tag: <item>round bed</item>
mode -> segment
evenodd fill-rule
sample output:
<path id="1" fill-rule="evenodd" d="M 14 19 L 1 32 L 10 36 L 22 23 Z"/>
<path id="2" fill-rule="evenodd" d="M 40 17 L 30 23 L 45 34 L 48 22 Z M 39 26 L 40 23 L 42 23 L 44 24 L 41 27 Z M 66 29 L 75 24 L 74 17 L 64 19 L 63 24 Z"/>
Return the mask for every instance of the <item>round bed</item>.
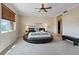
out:
<path id="1" fill-rule="evenodd" d="M 53 36 L 51 34 L 49 36 L 46 36 L 46 34 L 44 34 L 44 35 L 42 34 L 42 35 L 41 34 L 38 36 L 36 35 L 37 33 L 33 32 L 28 34 L 28 35 L 24 35 L 24 37 L 23 37 L 25 41 L 30 43 L 34 43 L 34 44 L 48 43 L 48 42 L 51 42 L 53 40 Z M 41 33 L 39 32 L 39 33 Z M 44 33 L 45 33 L 45 32 Z M 47 33 L 47 32 L 46 32 Z M 35 34 L 35 35 L 34 35 Z M 42 35 L 43 35 L 43 36 Z"/>
<path id="2" fill-rule="evenodd" d="M 52 40 L 52 38 L 37 38 L 35 39 L 35 38 L 30 40 L 28 39 L 26 40 L 27 42 L 32 43 L 38 44 L 51 42 Z"/>

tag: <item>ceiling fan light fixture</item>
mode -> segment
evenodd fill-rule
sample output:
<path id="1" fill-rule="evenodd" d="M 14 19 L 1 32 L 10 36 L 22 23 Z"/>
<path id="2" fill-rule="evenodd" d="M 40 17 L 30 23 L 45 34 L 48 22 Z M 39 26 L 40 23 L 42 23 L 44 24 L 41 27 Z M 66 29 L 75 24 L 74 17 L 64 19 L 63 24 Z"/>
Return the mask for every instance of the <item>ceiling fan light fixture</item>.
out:
<path id="1" fill-rule="evenodd" d="M 45 4 L 41 4 L 41 8 L 36 8 L 34 9 L 39 9 L 39 12 L 42 12 L 40 11 L 44 12 L 48 12 L 47 9 L 51 9 L 52 7 L 51 6 L 47 7 L 45 7 Z"/>

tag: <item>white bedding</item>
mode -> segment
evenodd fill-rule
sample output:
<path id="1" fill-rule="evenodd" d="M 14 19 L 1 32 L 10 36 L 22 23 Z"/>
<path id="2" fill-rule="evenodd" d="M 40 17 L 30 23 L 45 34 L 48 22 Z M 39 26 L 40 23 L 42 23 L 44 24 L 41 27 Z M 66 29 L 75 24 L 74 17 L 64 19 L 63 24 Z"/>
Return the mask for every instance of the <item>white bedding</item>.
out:
<path id="1" fill-rule="evenodd" d="M 28 38 L 39 38 L 46 37 L 44 38 L 48 37 L 51 37 L 51 34 L 48 32 L 31 32 L 28 34 Z"/>

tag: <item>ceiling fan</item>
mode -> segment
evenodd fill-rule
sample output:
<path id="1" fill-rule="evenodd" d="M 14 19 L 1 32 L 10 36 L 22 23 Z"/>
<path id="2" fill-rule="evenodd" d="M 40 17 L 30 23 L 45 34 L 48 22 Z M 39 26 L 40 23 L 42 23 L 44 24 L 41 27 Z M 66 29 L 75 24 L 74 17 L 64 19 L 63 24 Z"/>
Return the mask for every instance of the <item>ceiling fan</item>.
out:
<path id="1" fill-rule="evenodd" d="M 48 12 L 47 9 L 51 9 L 53 7 L 48 6 L 50 7 L 45 7 L 45 5 L 43 4 L 41 4 L 41 8 L 36 8 L 34 9 L 39 9 L 39 11 L 40 13 L 43 9 L 44 12 Z"/>

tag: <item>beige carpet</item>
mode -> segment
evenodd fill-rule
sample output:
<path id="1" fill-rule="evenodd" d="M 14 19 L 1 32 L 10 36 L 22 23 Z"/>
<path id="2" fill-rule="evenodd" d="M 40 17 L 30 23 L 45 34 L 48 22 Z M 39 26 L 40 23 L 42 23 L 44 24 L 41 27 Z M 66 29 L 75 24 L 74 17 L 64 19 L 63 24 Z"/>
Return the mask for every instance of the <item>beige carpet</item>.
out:
<path id="1" fill-rule="evenodd" d="M 52 42 L 43 44 L 33 44 L 25 42 L 22 38 L 18 40 L 18 42 L 12 47 L 13 48 L 9 50 L 6 54 L 7 55 L 78 55 L 79 53 L 79 46 L 75 46 L 71 43 L 73 42 L 68 41 L 64 41 L 60 38 L 62 37 L 56 37 Z"/>

